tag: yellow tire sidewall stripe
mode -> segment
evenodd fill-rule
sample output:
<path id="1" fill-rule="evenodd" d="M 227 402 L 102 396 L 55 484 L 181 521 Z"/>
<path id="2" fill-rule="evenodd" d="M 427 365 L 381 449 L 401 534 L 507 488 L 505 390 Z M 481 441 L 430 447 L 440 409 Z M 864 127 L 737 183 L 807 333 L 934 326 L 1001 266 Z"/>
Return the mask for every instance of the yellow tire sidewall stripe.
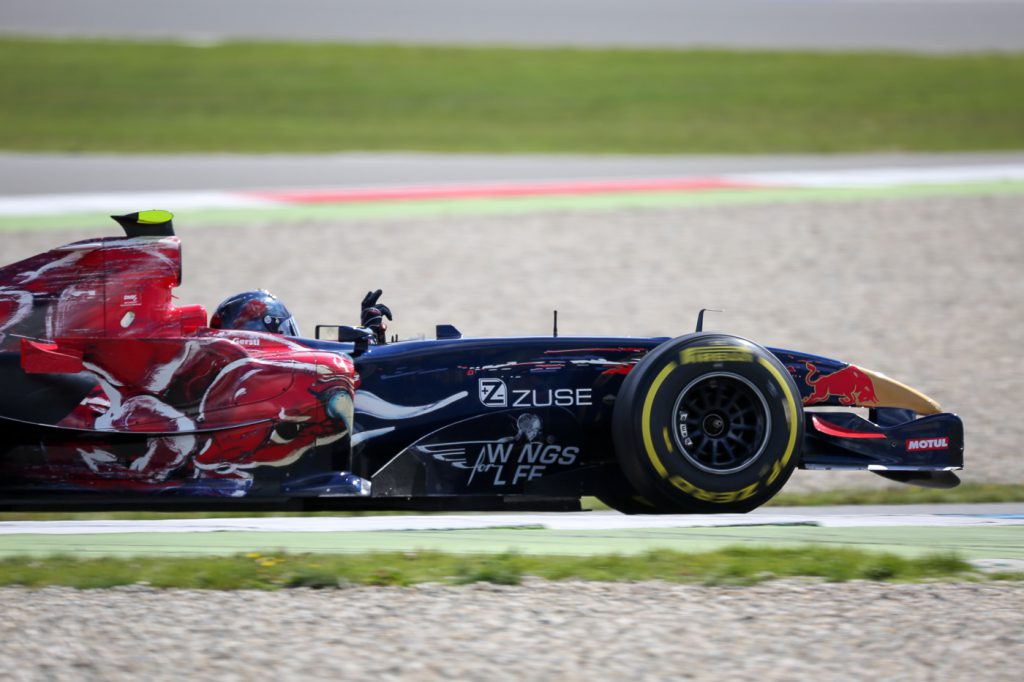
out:
<path id="1" fill-rule="evenodd" d="M 758 358 L 759 363 L 773 375 L 785 396 L 789 414 L 790 433 L 785 452 L 780 461 L 781 468 L 775 468 L 767 484 L 771 485 L 782 469 L 787 466 L 793 454 L 797 440 L 797 406 L 788 384 L 780 371 L 764 358 Z"/>
<path id="2" fill-rule="evenodd" d="M 668 478 L 669 474 L 667 470 L 656 453 L 651 433 L 650 422 L 650 417 L 655 397 L 662 384 L 671 372 L 679 366 L 674 361 L 667 364 L 657 375 L 648 390 L 644 403 L 642 413 L 642 438 L 649 459 L 656 470 L 663 479 Z"/>

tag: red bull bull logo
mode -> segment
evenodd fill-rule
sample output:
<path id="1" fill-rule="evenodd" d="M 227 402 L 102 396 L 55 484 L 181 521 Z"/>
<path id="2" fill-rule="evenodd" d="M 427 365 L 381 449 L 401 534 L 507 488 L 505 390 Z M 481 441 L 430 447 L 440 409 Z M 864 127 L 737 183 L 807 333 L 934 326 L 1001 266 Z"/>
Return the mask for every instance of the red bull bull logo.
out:
<path id="1" fill-rule="evenodd" d="M 818 373 L 817 367 L 812 363 L 806 361 L 805 365 L 808 371 L 805 381 L 807 385 L 813 388 L 812 394 L 803 399 L 803 405 L 811 405 L 826 402 L 830 397 L 838 399 L 839 404 L 846 406 L 869 406 L 876 405 L 878 401 L 871 378 L 861 369 L 853 365 L 849 365 L 833 373 L 815 378 Z"/>

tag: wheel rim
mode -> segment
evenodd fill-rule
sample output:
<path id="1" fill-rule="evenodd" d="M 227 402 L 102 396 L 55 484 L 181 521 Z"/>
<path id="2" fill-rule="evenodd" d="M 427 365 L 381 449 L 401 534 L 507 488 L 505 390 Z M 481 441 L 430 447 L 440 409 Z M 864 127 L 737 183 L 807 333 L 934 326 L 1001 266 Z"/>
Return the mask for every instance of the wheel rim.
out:
<path id="1" fill-rule="evenodd" d="M 673 407 L 674 440 L 684 457 L 693 465 L 704 471 L 715 474 L 727 474 L 739 471 L 751 465 L 762 453 L 767 444 L 771 428 L 767 401 L 761 391 L 745 378 L 736 374 L 723 372 L 703 375 L 687 385 L 678 396 Z"/>

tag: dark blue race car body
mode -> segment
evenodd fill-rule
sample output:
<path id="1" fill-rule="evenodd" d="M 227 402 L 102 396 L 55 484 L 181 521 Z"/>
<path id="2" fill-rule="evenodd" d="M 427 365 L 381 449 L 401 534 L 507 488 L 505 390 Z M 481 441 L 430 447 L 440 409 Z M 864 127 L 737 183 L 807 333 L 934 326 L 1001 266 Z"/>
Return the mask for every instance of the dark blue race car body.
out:
<path id="1" fill-rule="evenodd" d="M 0 506 L 40 508 L 264 508 L 575 509 L 581 496 L 597 496 L 619 510 L 636 513 L 748 511 L 779 491 L 794 468 L 867 470 L 906 483 L 950 487 L 963 463 L 963 429 L 960 420 L 918 392 L 870 370 L 819 356 L 761 346 L 726 334 L 700 332 L 675 338 L 579 337 L 465 338 L 451 325 L 438 326 L 438 338 L 374 345 L 358 329 L 329 327 L 323 335 L 347 340 L 293 338 L 240 330 L 211 330 L 197 307 L 174 308 L 160 296 L 181 281 L 178 245 L 168 224 L 164 231 L 127 228 L 129 237 L 69 246 L 0 270 L 0 429 Z M 155 294 L 147 288 L 165 265 L 168 279 Z M 61 279 L 59 264 L 72 261 L 75 271 Z"/>
<path id="2" fill-rule="evenodd" d="M 417 471 L 419 476 L 389 475 L 389 489 L 402 494 L 538 494 L 574 490 L 583 495 L 620 493 L 612 431 L 612 408 L 625 376 L 651 350 L 672 339 L 585 337 L 577 338 L 520 338 L 419 341 L 373 348 L 355 361 L 362 381 L 356 396 L 356 430 L 352 469 L 363 476 L 379 476 L 392 470 Z M 935 414 L 920 418 L 911 408 L 890 407 L 872 409 L 871 421 L 852 412 L 816 411 L 805 432 L 799 468 L 884 470 L 888 471 L 946 471 L 962 468 L 962 425 L 954 414 Z M 800 390 L 801 402 L 814 400 L 815 387 L 807 381 L 810 362 L 827 378 L 852 367 L 846 363 L 780 349 L 767 349 L 786 364 Z M 536 438 L 516 440 L 518 419 L 535 415 L 541 426 Z M 948 447 L 908 450 L 906 441 L 951 438 Z M 839 393 L 813 403 L 821 407 L 845 407 L 846 394 Z"/>

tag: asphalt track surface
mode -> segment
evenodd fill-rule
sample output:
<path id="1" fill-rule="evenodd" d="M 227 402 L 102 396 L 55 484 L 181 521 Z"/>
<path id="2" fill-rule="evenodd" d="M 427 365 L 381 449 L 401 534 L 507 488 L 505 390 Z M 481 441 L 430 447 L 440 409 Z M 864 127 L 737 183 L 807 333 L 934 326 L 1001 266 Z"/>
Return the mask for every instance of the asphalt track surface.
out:
<path id="1" fill-rule="evenodd" d="M 1024 50 L 1024 3 L 1020 0 L 633 0 L 431 0 L 294 0 L 284 3 L 273 0 L 101 0 L 4 0 L 0 5 L 0 33 L 51 36 L 96 36 L 139 39 L 167 37 L 205 43 L 229 39 L 344 41 L 431 44 L 494 44 L 534 46 L 703 47 L 835 50 L 891 50 L 929 52 Z"/>
<path id="2" fill-rule="evenodd" d="M 70 554 L 83 557 L 109 555 L 204 555 L 259 551 L 346 553 L 373 551 L 438 550 L 459 553 L 499 553 L 511 551 L 529 554 L 592 555 L 615 553 L 635 554 L 657 549 L 691 552 L 709 551 L 732 545 L 784 547 L 798 547 L 810 544 L 842 546 L 914 556 L 951 551 L 985 566 L 1018 570 L 1024 566 L 1024 504 L 992 504 L 798 508 L 763 508 L 747 515 L 625 516 L 615 512 L 409 515 L 352 517 L 277 517 L 124 521 L 26 521 L 0 522 L 0 556 Z"/>
<path id="3" fill-rule="evenodd" d="M 651 178 L 770 172 L 795 172 L 855 169 L 914 168 L 1024 164 L 1024 152 L 911 154 L 905 153 L 828 155 L 635 156 L 442 154 L 393 152 L 292 155 L 197 154 L 185 155 L 49 154 L 0 153 L 0 195 L 8 196 L 59 193 L 341 187 L 361 187 L 429 183 L 433 184 L 592 179 Z"/>

